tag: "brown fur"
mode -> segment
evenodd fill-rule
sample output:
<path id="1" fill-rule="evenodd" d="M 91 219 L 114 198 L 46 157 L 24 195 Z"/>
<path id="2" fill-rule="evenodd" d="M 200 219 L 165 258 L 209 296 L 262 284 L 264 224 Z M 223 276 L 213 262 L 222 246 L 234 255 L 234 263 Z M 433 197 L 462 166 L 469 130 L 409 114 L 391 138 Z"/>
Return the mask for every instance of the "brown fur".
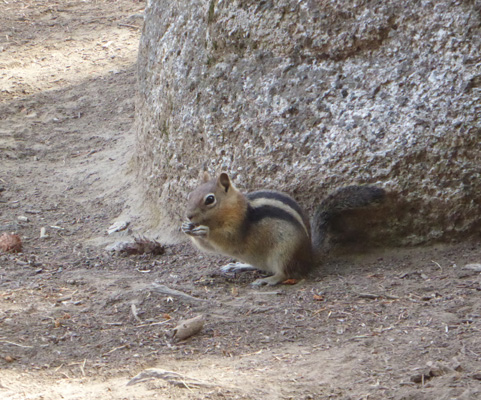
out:
<path id="1" fill-rule="evenodd" d="M 313 250 L 313 243 L 317 245 L 321 242 L 323 233 L 332 213 L 336 214 L 344 210 L 363 206 L 380 199 L 384 193 L 382 189 L 366 187 L 350 187 L 342 189 L 329 196 L 318 211 L 314 228 L 315 237 L 311 239 L 308 219 L 298 206 L 277 192 L 254 192 L 250 198 L 258 197 L 251 201 L 234 187 L 227 174 L 223 173 L 216 179 L 209 180 L 207 175 L 203 175 L 203 183 L 191 193 L 187 209 L 188 227 L 184 232 L 190 236 L 194 244 L 203 250 L 216 252 L 236 258 L 261 270 L 273 273 L 272 277 L 256 281 L 258 283 L 276 284 L 290 277 L 299 277 L 308 273 L 315 264 L 317 248 Z M 199 234 L 195 233 L 196 227 L 200 229 Z M 256 214 L 249 214 L 250 210 Z"/>

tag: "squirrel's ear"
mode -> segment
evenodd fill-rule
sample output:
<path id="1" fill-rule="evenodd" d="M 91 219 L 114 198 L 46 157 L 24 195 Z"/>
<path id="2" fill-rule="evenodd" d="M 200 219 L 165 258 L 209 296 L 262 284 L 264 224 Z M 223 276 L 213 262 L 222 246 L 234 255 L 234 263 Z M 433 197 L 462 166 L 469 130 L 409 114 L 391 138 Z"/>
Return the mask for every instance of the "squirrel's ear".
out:
<path id="1" fill-rule="evenodd" d="M 218 184 L 227 192 L 231 186 L 231 182 L 229 177 L 227 173 L 221 173 L 218 179 Z"/>
<path id="2" fill-rule="evenodd" d="M 202 183 L 206 183 L 207 182 L 211 179 L 207 171 L 202 171 L 200 174 L 200 176 Z"/>

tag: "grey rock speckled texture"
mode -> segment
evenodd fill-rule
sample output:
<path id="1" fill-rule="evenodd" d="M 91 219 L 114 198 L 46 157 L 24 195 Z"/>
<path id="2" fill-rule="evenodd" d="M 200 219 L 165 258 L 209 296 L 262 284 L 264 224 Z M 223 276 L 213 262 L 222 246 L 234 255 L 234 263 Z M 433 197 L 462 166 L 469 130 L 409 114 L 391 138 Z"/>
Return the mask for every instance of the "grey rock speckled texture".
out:
<path id="1" fill-rule="evenodd" d="M 362 183 L 379 184 L 393 193 L 389 207 L 382 218 L 373 219 L 370 226 L 390 243 L 405 244 L 478 235 L 481 229 L 481 1 L 428 1 L 402 0 L 380 1 L 317 1 L 149 0 L 140 47 L 136 164 L 146 190 L 145 196 L 162 228 L 178 225 L 187 193 L 196 185 L 199 170 L 231 172 L 238 187 L 248 190 L 261 187 L 281 189 L 293 194 L 306 208 L 311 209 L 330 191 L 345 184 Z"/>

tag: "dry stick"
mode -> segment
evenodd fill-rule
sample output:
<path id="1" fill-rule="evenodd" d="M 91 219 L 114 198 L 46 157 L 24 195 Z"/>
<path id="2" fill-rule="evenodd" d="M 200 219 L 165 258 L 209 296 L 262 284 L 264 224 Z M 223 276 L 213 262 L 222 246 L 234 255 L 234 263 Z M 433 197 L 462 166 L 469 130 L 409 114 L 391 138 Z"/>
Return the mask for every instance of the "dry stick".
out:
<path id="1" fill-rule="evenodd" d="M 85 368 L 86 363 L 87 359 L 84 359 L 83 365 L 82 363 L 80 366 L 79 366 L 83 376 L 84 377 L 86 376 L 84 368 Z"/>
<path id="2" fill-rule="evenodd" d="M 134 317 L 138 322 L 142 322 L 142 321 L 138 316 L 137 308 L 135 304 L 133 302 L 131 305 L 131 311 Z"/>
<path id="3" fill-rule="evenodd" d="M 464 266 L 463 269 L 471 270 L 477 272 L 481 272 L 481 264 L 468 264 Z"/>
<path id="4" fill-rule="evenodd" d="M 137 328 L 145 327 L 147 326 L 151 326 L 162 325 L 168 322 L 169 322 L 173 321 L 170 319 L 166 319 L 166 320 L 158 322 L 148 323 L 143 324 L 135 326 Z"/>
<path id="5" fill-rule="evenodd" d="M 192 296 L 180 291 L 173 289 L 170 288 L 164 285 L 153 283 L 151 286 L 152 290 L 158 293 L 166 295 L 180 298 L 191 301 L 198 302 L 203 302 L 207 301 L 207 300 L 195 297 Z"/>
<path id="6" fill-rule="evenodd" d="M 206 387 L 211 388 L 217 386 L 206 382 L 204 382 L 184 376 L 176 372 L 159 369 L 149 369 L 140 373 L 130 380 L 126 385 L 129 386 L 151 380 L 156 379 L 162 379 L 173 385 L 178 387 L 190 389 L 190 387 Z"/>
<path id="7" fill-rule="evenodd" d="M 370 338 L 373 336 L 371 335 L 356 335 L 358 336 L 354 336 L 350 338 L 350 340 L 354 340 L 363 339 Z"/>
<path id="8" fill-rule="evenodd" d="M 441 265 L 437 262 L 433 260 L 430 261 L 435 264 L 441 271 L 442 269 Z"/>
<path id="9" fill-rule="evenodd" d="M 184 340 L 198 333 L 203 327 L 205 319 L 203 315 L 200 315 L 193 318 L 186 320 L 180 322 L 173 330 L 174 334 L 174 338 L 179 341 Z"/>
<path id="10" fill-rule="evenodd" d="M 139 30 L 141 28 L 138 26 L 132 25 L 121 23 L 119 23 L 118 26 L 121 27 L 126 27 Z"/>
<path id="11" fill-rule="evenodd" d="M 366 293 L 359 293 L 358 296 L 359 298 L 374 299 L 372 300 L 377 299 L 382 297 L 381 295 Z"/>
<path id="12" fill-rule="evenodd" d="M 8 344 L 24 348 L 33 348 L 33 346 L 23 345 L 16 343 L 10 341 L 2 340 L 2 342 Z"/>
<path id="13" fill-rule="evenodd" d="M 106 353 L 102 354 L 102 356 L 106 356 L 114 352 L 115 351 L 126 348 L 129 346 L 127 345 L 123 345 L 112 349 Z"/>
<path id="14" fill-rule="evenodd" d="M 397 300 L 400 298 L 398 297 L 393 295 L 381 294 L 362 293 L 359 293 L 358 296 L 359 298 L 363 298 L 375 300 L 375 299 L 384 298 L 392 300 Z"/>
<path id="15" fill-rule="evenodd" d="M 164 285 L 153 282 L 147 289 L 160 294 L 178 298 L 178 299 L 183 300 L 189 301 L 196 304 L 201 303 L 208 303 L 214 306 L 218 306 L 221 304 L 218 302 L 213 300 L 209 300 L 196 297 L 192 296 L 188 294 L 175 289 L 172 289 Z M 228 307 L 234 309 L 239 309 L 243 306 L 232 304 L 224 304 L 223 302 L 222 307 Z"/>

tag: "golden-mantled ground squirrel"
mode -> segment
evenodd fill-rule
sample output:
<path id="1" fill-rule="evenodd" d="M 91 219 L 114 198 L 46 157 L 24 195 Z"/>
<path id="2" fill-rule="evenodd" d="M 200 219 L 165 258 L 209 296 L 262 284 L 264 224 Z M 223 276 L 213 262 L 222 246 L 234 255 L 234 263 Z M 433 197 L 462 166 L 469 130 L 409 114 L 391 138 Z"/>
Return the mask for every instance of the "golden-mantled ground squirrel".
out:
<path id="1" fill-rule="evenodd" d="M 264 190 L 243 194 L 234 186 L 227 173 L 223 173 L 216 179 L 211 179 L 205 172 L 202 184 L 189 195 L 187 210 L 187 221 L 182 224 L 182 231 L 187 234 L 198 248 L 205 251 L 219 253 L 242 261 L 242 263 L 229 264 L 222 268 L 224 272 L 236 270 L 257 269 L 272 273 L 269 277 L 256 280 L 253 285 L 275 285 L 289 278 L 299 277 L 308 273 L 310 269 L 318 263 L 318 253 L 324 240 L 331 218 L 345 210 L 362 207 L 382 199 L 386 195 L 383 189 L 371 186 L 350 186 L 342 188 L 331 194 L 321 203 L 312 221 L 312 232 L 309 220 L 297 202 L 287 194 L 269 190 Z"/>

